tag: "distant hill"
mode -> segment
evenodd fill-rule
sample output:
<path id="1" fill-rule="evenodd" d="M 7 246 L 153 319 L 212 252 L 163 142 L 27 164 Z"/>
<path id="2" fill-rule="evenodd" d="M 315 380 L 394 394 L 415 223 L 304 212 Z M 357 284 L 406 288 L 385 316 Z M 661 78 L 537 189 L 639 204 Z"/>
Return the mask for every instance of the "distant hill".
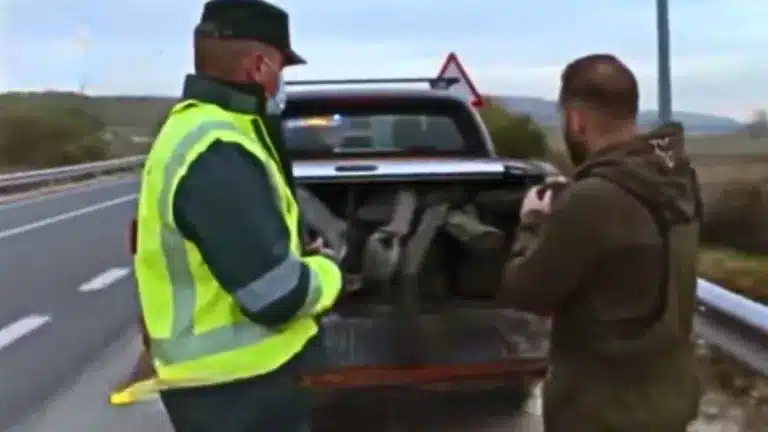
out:
<path id="1" fill-rule="evenodd" d="M 551 126 L 560 123 L 556 103 L 542 98 L 506 96 L 497 96 L 491 96 L 491 100 L 510 111 L 528 114 L 538 123 L 544 126 Z M 674 112 L 674 118 L 684 124 L 687 132 L 692 134 L 727 133 L 744 130 L 745 125 L 734 119 L 726 117 L 688 112 Z M 645 111 L 640 114 L 640 123 L 644 126 L 652 126 L 656 121 L 659 114 L 655 111 Z"/>
<path id="2" fill-rule="evenodd" d="M 155 130 L 157 123 L 165 116 L 177 99 L 166 97 L 142 96 L 84 96 L 69 92 L 40 92 L 36 93 L 10 93 L 0 94 L 0 105 L 13 104 L 23 101 L 35 102 L 44 99 L 49 102 L 81 103 L 88 110 L 99 115 L 110 128 L 132 128 L 139 134 L 150 133 Z M 504 96 L 491 96 L 493 101 L 511 111 L 529 114 L 539 123 L 544 126 L 556 125 L 559 121 L 555 102 L 541 98 Z M 684 123 L 688 132 L 697 134 L 710 133 L 726 133 L 744 130 L 743 124 L 731 118 L 703 114 L 683 112 L 676 112 L 675 117 Z M 652 125 L 657 117 L 655 111 L 646 111 L 641 114 L 641 124 Z"/>
<path id="3" fill-rule="evenodd" d="M 71 105 L 80 105 L 87 111 L 98 115 L 110 129 L 120 131 L 131 131 L 136 135 L 144 135 L 151 134 L 155 129 L 157 125 L 166 115 L 176 100 L 168 97 L 138 96 L 86 96 L 69 92 L 39 92 L 35 93 L 10 93 L 0 94 L 0 106 L 22 103 L 59 103 Z"/>

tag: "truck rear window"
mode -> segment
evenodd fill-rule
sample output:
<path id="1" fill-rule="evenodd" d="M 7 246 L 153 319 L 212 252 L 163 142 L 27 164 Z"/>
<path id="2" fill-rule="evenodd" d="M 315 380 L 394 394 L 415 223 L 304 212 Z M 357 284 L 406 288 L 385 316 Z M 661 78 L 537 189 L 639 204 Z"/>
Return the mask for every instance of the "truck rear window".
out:
<path id="1" fill-rule="evenodd" d="M 431 98 L 355 98 L 349 99 L 331 98 L 320 104 L 315 99 L 289 102 L 284 123 L 287 150 L 293 158 L 319 158 L 354 157 L 378 155 L 399 156 L 427 156 L 444 155 L 448 156 L 487 155 L 487 150 L 475 117 L 468 107 L 456 101 Z"/>

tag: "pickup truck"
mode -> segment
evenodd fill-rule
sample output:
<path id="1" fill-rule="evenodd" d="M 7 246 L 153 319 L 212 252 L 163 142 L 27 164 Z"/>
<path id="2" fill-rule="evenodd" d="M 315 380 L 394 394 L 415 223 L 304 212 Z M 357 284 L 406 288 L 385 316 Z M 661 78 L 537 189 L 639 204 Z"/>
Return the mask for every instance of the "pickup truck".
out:
<path id="1" fill-rule="evenodd" d="M 489 134 L 472 105 L 447 91 L 385 88 L 290 91 L 285 116 L 286 153 L 292 160 L 304 230 L 322 238 L 340 256 L 345 285 L 341 300 L 332 312 L 322 318 L 328 357 L 324 365 L 306 376 L 303 383 L 315 389 L 323 405 L 363 403 L 369 395 L 381 416 L 387 395 L 399 403 L 389 417 L 404 417 L 409 406 L 419 413 L 424 407 L 408 398 L 439 397 L 442 411 L 468 409 L 470 402 L 482 397 L 485 411 L 494 406 L 502 412 L 482 415 L 509 415 L 522 408 L 533 384 L 547 372 L 548 318 L 497 307 L 495 300 L 502 268 L 518 222 L 518 212 L 525 190 L 557 172 L 549 165 L 540 161 L 502 159 L 495 155 Z M 330 430 L 339 430 L 340 410 L 326 410 Z M 362 408 L 347 410 L 360 417 Z M 369 417 L 365 430 L 374 430 Z"/>

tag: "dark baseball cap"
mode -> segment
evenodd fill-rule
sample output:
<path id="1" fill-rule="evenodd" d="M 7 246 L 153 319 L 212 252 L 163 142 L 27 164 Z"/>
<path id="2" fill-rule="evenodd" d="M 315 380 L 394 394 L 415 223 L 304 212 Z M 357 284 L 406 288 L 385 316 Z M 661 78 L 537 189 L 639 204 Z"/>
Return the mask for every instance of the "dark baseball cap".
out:
<path id="1" fill-rule="evenodd" d="M 289 16 L 284 10 L 266 1 L 260 0 L 209 0 L 204 6 L 200 22 L 195 31 L 200 35 L 225 39 L 253 40 L 270 45 L 282 52 L 286 58 L 286 65 L 306 64 L 305 60 L 293 50 L 290 43 Z"/>

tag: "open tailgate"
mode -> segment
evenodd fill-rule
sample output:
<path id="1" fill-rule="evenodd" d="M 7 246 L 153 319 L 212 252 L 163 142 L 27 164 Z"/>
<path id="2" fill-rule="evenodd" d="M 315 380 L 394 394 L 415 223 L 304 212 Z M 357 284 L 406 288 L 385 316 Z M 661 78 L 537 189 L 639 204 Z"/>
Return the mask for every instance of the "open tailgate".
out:
<path id="1" fill-rule="evenodd" d="M 456 380 L 486 379 L 490 377 L 505 375 L 539 377 L 547 371 L 548 321 L 544 318 L 512 310 L 496 310 L 485 308 L 471 309 L 456 309 L 443 314 L 424 314 L 419 316 L 417 325 L 398 329 L 396 321 L 382 317 L 370 317 L 340 318 L 332 315 L 323 319 L 323 327 L 327 362 L 308 374 L 304 381 L 306 385 L 321 388 L 340 388 L 423 384 Z"/>

